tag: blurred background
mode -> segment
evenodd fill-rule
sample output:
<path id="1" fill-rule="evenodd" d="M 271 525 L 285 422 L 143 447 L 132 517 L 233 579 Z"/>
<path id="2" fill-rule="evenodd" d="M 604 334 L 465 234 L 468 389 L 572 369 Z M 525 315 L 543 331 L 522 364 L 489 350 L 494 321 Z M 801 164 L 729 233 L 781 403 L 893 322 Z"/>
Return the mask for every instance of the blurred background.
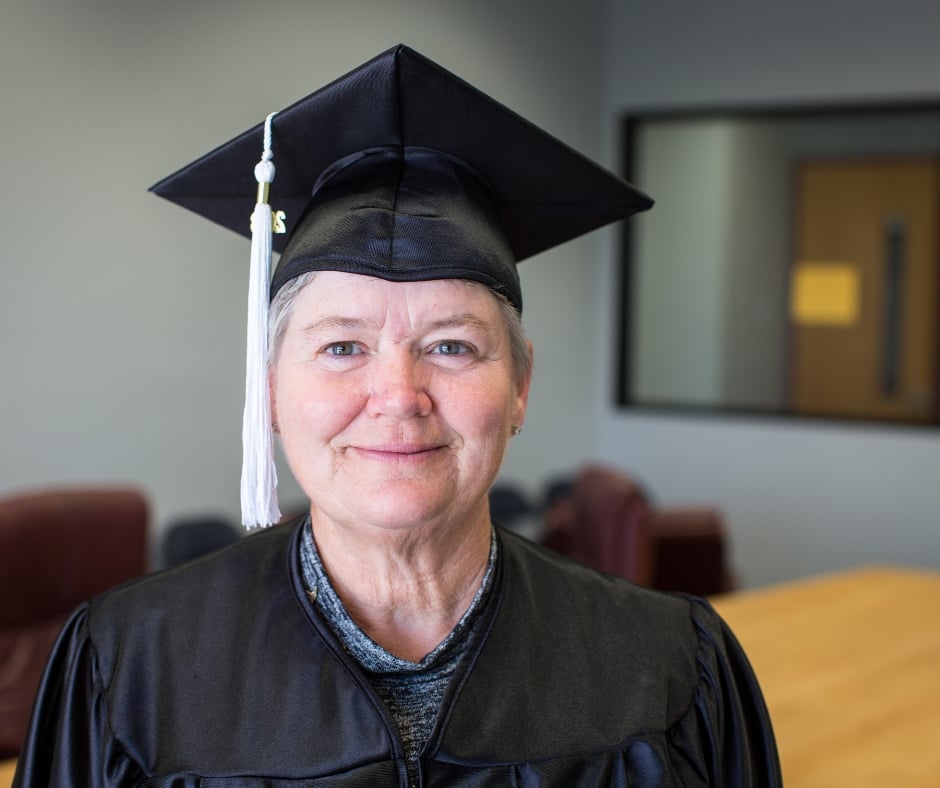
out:
<path id="1" fill-rule="evenodd" d="M 243 240 L 146 193 L 150 184 L 395 43 L 407 43 L 616 172 L 625 172 L 624 123 L 632 114 L 727 107 L 865 104 L 940 99 L 940 6 L 930 0 L 840 3 L 797 0 L 784 4 L 529 0 L 410 0 L 141 2 L 137 0 L 0 0 L 0 143 L 4 172 L 0 198 L 0 397 L 0 495 L 64 484 L 132 484 L 144 490 L 151 505 L 154 542 L 171 521 L 212 513 L 237 521 L 248 248 Z M 536 371 L 526 431 L 513 442 L 500 479 L 539 501 L 547 484 L 592 461 L 627 469 L 664 505 L 703 501 L 724 513 L 740 585 L 753 586 L 862 563 L 883 562 L 940 567 L 940 434 L 934 426 L 626 407 L 620 402 L 622 233 L 611 227 L 522 264 L 526 326 L 536 349 Z M 303 508 L 303 497 L 282 466 L 282 509 Z M 670 230 L 694 249 L 694 222 L 677 218 Z M 669 200 L 654 208 L 659 224 L 670 228 Z M 694 304 L 701 288 L 676 284 Z"/>

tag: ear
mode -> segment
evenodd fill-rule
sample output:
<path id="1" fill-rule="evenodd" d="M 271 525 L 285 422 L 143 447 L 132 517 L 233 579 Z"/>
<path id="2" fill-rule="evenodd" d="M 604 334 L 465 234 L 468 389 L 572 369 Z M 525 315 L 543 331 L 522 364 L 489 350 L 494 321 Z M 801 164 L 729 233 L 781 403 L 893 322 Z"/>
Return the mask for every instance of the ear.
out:
<path id="1" fill-rule="evenodd" d="M 534 349 L 531 341 L 527 341 L 527 346 L 529 361 L 524 379 L 517 383 L 513 408 L 513 415 L 512 424 L 521 428 L 525 420 L 533 367 L 534 367 Z"/>
<path id="2" fill-rule="evenodd" d="M 280 434 L 277 412 L 276 383 L 275 384 L 276 377 L 274 368 L 272 365 L 268 370 L 267 377 L 268 391 L 270 407 L 271 424 L 274 434 Z"/>

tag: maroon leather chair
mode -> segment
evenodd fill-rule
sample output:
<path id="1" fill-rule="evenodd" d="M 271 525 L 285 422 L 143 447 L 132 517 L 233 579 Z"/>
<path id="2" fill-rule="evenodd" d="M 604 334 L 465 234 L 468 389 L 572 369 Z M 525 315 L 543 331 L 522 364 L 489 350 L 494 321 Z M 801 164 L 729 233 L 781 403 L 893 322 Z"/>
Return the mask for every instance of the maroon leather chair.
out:
<path id="1" fill-rule="evenodd" d="M 38 491 L 0 499 L 0 758 L 17 756 L 21 748 L 35 693 L 52 644 L 69 613 L 79 604 L 110 587 L 143 574 L 148 569 L 148 502 L 140 491 L 130 488 L 75 488 Z"/>
<path id="2" fill-rule="evenodd" d="M 730 590 L 736 585 L 728 567 L 726 529 L 720 512 L 712 507 L 656 508 L 644 491 L 629 474 L 616 468 L 588 464 L 572 479 L 566 495 L 558 496 L 546 508 L 543 542 L 553 549 L 599 570 L 624 577 L 638 584 L 660 590 L 685 592 L 705 596 Z"/>
<path id="3" fill-rule="evenodd" d="M 654 564 L 649 525 L 649 508 L 642 492 L 630 478 L 614 469 L 593 465 L 582 469 L 575 478 L 568 495 L 557 498 L 546 511 L 543 541 L 547 546 L 593 568 L 623 577 L 641 585 L 649 585 L 653 576 Z"/>

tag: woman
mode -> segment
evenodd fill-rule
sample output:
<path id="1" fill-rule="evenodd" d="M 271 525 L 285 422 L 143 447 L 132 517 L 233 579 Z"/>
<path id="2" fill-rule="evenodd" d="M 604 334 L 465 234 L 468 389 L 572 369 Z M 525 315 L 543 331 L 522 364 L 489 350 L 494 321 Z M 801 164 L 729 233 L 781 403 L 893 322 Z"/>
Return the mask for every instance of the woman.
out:
<path id="1" fill-rule="evenodd" d="M 311 506 L 308 514 L 185 567 L 142 579 L 91 602 L 74 614 L 50 659 L 15 784 L 21 786 L 775 786 L 779 773 L 771 729 L 757 684 L 732 634 L 704 601 L 652 592 L 588 570 L 491 525 L 486 497 L 508 443 L 524 422 L 533 356 L 518 321 L 522 305 L 516 261 L 649 204 L 650 200 L 412 51 L 399 46 L 282 113 L 270 124 L 279 172 L 270 194 L 291 227 L 272 285 L 265 413 Z M 247 215 L 242 189 L 226 191 L 262 135 L 254 129 L 154 187 L 157 192 L 232 227 Z"/>

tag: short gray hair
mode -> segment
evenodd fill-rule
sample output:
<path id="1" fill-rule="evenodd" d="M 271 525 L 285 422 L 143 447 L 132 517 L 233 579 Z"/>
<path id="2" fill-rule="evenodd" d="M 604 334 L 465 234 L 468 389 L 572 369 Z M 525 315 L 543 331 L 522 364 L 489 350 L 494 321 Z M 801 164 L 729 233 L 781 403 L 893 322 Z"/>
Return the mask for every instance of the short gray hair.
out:
<path id="1" fill-rule="evenodd" d="M 268 334 L 268 367 L 273 366 L 276 362 L 297 294 L 313 280 L 318 272 L 310 271 L 298 276 L 284 284 L 277 292 L 269 307 Z M 532 372 L 532 358 L 529 352 L 528 341 L 519 313 L 506 297 L 492 290 L 488 290 L 497 300 L 509 333 L 512 365 L 516 384 L 519 388 Z M 478 283 L 464 280 L 469 285 L 483 286 Z"/>
<path id="2" fill-rule="evenodd" d="M 268 323 L 268 354 L 267 364 L 270 369 L 277 361 L 286 328 L 293 310 L 294 304 L 297 294 L 316 277 L 317 271 L 309 271 L 294 278 L 285 283 L 276 293 L 269 306 Z"/>

